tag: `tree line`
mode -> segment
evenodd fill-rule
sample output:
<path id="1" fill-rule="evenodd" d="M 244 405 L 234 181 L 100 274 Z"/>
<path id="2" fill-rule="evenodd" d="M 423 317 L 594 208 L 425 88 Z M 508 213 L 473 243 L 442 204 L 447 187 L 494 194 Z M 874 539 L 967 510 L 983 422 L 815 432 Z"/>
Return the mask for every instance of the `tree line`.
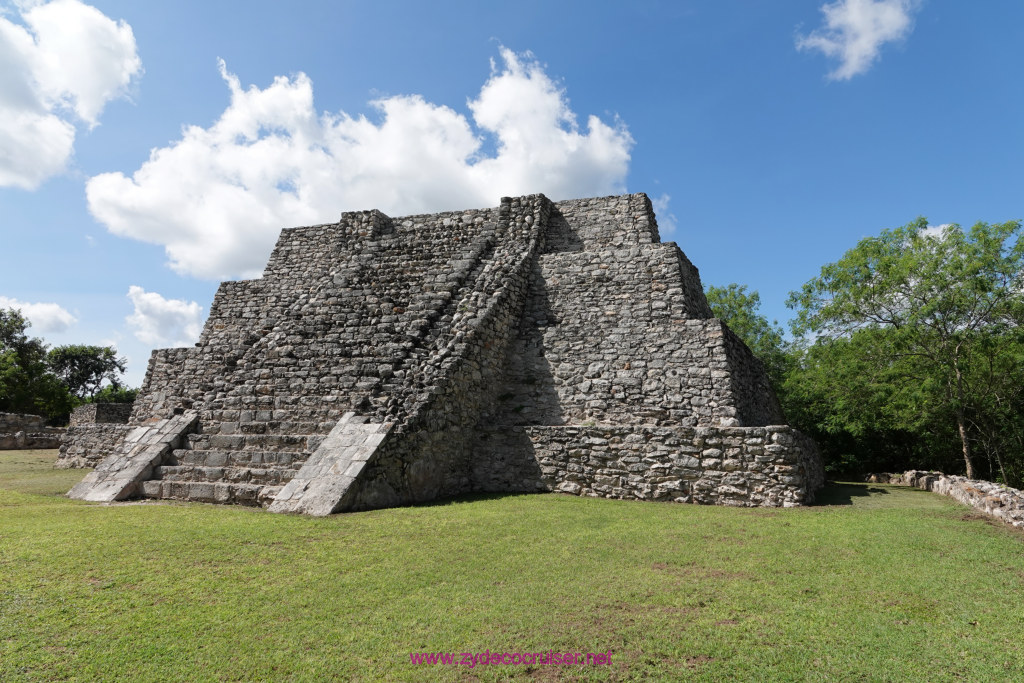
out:
<path id="1" fill-rule="evenodd" d="M 787 306 L 795 311 L 788 341 L 781 327 L 759 313 L 760 297 L 742 285 L 706 288 L 710 308 L 734 330 L 762 360 L 791 424 L 817 439 L 831 476 L 854 476 L 871 471 L 898 471 L 912 468 L 937 469 L 1021 487 L 1024 482 L 1024 241 L 1018 220 L 999 224 L 978 223 L 966 231 L 955 224 L 934 228 L 922 219 L 862 240 L 788 297 Z"/>
<path id="2" fill-rule="evenodd" d="M 73 408 L 88 402 L 132 402 L 137 391 L 124 386 L 120 378 L 125 370 L 125 359 L 118 356 L 112 347 L 85 345 L 66 345 L 50 348 L 43 340 L 28 335 L 29 321 L 16 309 L 0 309 L 0 411 L 45 415 L 52 424 L 66 423 Z"/>

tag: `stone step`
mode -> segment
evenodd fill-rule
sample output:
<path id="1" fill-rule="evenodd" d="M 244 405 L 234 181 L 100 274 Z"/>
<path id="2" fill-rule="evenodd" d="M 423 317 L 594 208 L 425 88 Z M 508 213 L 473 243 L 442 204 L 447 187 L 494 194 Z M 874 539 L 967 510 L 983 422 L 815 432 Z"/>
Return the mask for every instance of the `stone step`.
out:
<path id="1" fill-rule="evenodd" d="M 166 481 L 182 481 L 232 483 L 246 483 L 266 485 L 284 485 L 293 478 L 298 469 L 275 467 L 266 468 L 244 467 L 207 467 L 186 465 L 162 466 L 155 468 L 152 478 Z"/>
<path id="2" fill-rule="evenodd" d="M 217 503 L 231 505 L 267 506 L 284 486 L 268 486 L 256 483 L 215 483 L 204 481 L 163 481 L 158 478 L 142 482 L 142 497 L 178 501 L 188 501 L 196 503 Z"/>
<path id="3" fill-rule="evenodd" d="M 222 450 L 187 449 L 178 449 L 171 452 L 176 465 L 183 466 L 216 467 L 242 467 L 287 468 L 296 469 L 309 458 L 310 452 L 241 450 L 230 451 Z"/>
<path id="4" fill-rule="evenodd" d="M 306 452 L 310 451 L 311 435 L 279 434 L 191 434 L 186 437 L 187 446 L 191 449 L 202 450 L 244 450 Z M 321 442 L 323 435 L 318 435 Z"/>
<path id="5" fill-rule="evenodd" d="M 222 483 L 186 481 L 150 480 L 142 483 L 142 495 L 147 498 L 181 500 L 195 502 L 248 505 L 253 506 L 268 505 L 283 487 L 248 483 Z"/>
<path id="6" fill-rule="evenodd" d="M 298 421 L 278 420 L 242 422 L 221 420 L 203 417 L 198 432 L 209 434 L 224 434 L 231 435 L 244 434 L 312 435 L 316 434 L 327 435 L 336 423 L 337 419 L 330 421 Z"/>

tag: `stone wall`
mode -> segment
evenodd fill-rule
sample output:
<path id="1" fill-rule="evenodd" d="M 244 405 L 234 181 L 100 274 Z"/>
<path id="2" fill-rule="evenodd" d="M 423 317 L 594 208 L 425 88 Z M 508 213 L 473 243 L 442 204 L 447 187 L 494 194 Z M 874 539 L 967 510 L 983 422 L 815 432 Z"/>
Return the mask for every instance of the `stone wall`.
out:
<path id="1" fill-rule="evenodd" d="M 127 424 L 132 413 L 133 403 L 90 403 L 77 407 L 70 416 L 70 426 L 75 426 L 91 424 Z"/>
<path id="2" fill-rule="evenodd" d="M 120 447 L 126 435 L 134 429 L 131 425 L 114 423 L 86 423 L 82 424 L 73 424 L 67 428 L 66 437 L 61 444 L 58 457 L 53 466 L 60 469 L 81 468 L 94 468 L 109 454 Z M 129 404 L 120 404 L 130 407 Z"/>
<path id="3" fill-rule="evenodd" d="M 532 426 L 482 431 L 474 471 L 474 489 L 485 491 L 558 491 L 585 496 L 741 506 L 792 506 L 811 503 L 815 491 L 824 484 L 824 474 L 814 441 L 787 426 L 751 427 L 665 427 L 598 425 L 590 426 Z"/>
<path id="4" fill-rule="evenodd" d="M 4 413 L 0 412 L 0 433 L 28 432 L 29 433 L 40 433 L 46 431 L 46 418 L 38 415 L 13 413 Z"/>
<path id="5" fill-rule="evenodd" d="M 0 450 L 41 449 L 52 449 L 60 447 L 64 433 L 63 429 L 46 426 L 46 418 L 38 415 L 13 413 L 0 413 Z"/>
<path id="6" fill-rule="evenodd" d="M 913 487 L 949 496 L 964 504 L 1019 528 L 1024 528 L 1024 491 L 986 481 L 968 479 L 962 476 L 946 475 L 940 472 L 911 470 L 903 473 L 879 473 L 867 475 L 866 481 L 873 483 L 882 483 Z"/>
<path id="7" fill-rule="evenodd" d="M 553 248 L 549 245 L 533 268 L 530 293 L 508 359 L 505 380 L 492 418 L 505 424 L 550 425 L 592 422 L 690 426 L 713 424 L 725 426 L 784 424 L 784 418 L 761 365 L 742 342 L 711 314 L 696 270 L 674 243 L 651 244 L 658 237 L 653 214 L 641 220 L 627 210 L 629 206 L 648 206 L 627 196 L 558 203 L 551 213 L 564 219 L 556 223 L 561 233 Z M 639 221 L 645 228 L 637 234 L 630 226 Z M 563 248 L 569 242 L 580 246 L 575 251 Z M 565 231 L 575 236 L 575 241 L 565 239 Z"/>

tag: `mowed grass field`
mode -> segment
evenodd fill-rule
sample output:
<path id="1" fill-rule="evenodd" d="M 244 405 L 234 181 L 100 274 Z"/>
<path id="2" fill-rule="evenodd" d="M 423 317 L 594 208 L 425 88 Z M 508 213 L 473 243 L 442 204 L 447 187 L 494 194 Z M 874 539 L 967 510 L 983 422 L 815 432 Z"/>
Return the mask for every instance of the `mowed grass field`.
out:
<path id="1" fill-rule="evenodd" d="M 189 504 L 83 504 L 60 496 L 85 473 L 50 469 L 55 451 L 0 451 L 0 681 L 610 680 L 1011 681 L 1024 679 L 1024 533 L 982 518 L 948 499 L 922 491 L 875 485 L 837 484 L 824 491 L 822 505 L 800 509 L 741 509 L 589 499 L 560 495 L 496 496 L 318 519 L 273 515 L 257 509 Z M 609 665 L 413 665 L 410 652 L 483 653 L 611 652 Z"/>

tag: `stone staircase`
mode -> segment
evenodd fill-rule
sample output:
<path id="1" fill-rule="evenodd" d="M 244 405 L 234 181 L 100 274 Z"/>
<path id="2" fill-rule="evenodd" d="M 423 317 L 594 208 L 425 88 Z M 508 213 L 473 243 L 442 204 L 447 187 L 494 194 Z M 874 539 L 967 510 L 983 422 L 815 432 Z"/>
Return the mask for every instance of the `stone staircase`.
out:
<path id="1" fill-rule="evenodd" d="M 241 423 L 201 423 L 197 433 L 186 435 L 182 448 L 173 450 L 163 464 L 154 468 L 152 478 L 142 483 L 141 492 L 144 497 L 214 503 L 249 505 L 266 505 L 273 501 L 274 496 L 291 480 L 323 439 L 325 435 L 315 433 L 295 434 L 272 433 L 272 429 L 278 426 L 319 428 L 319 424 L 253 422 Z"/>

